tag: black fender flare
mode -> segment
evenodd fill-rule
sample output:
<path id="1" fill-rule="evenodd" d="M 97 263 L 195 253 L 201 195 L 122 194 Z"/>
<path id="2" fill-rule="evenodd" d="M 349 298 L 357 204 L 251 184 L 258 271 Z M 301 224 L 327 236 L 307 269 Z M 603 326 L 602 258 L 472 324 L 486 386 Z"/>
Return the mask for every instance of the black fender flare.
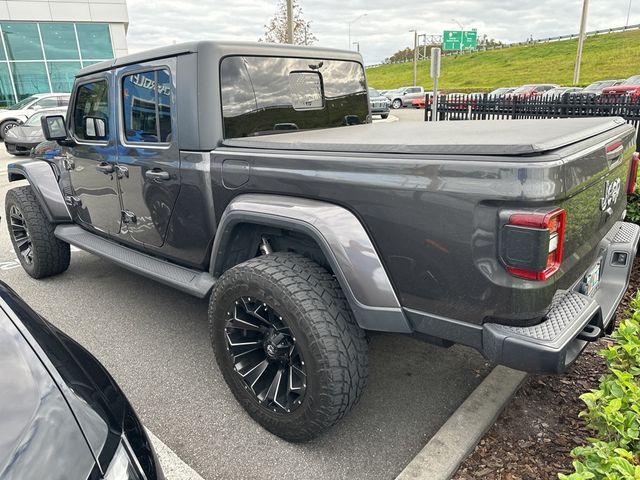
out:
<path id="1" fill-rule="evenodd" d="M 330 203 L 302 198 L 265 194 L 242 194 L 230 202 L 221 217 L 211 253 L 210 273 L 216 278 L 223 273 L 225 253 L 231 241 L 234 228 L 241 224 L 261 225 L 287 229 L 306 234 L 318 244 L 336 277 L 353 311 L 358 324 L 365 329 L 410 334 L 413 330 L 403 311 L 386 271 L 364 227 L 354 214 L 342 207 Z"/>
<path id="2" fill-rule="evenodd" d="M 50 164 L 43 160 L 26 160 L 12 163 L 10 163 L 7 168 L 9 181 L 12 182 L 26 179 L 30 184 L 44 211 L 49 221 L 56 224 L 61 223 L 68 223 L 72 221 L 71 215 L 65 202 L 55 174 Z"/>

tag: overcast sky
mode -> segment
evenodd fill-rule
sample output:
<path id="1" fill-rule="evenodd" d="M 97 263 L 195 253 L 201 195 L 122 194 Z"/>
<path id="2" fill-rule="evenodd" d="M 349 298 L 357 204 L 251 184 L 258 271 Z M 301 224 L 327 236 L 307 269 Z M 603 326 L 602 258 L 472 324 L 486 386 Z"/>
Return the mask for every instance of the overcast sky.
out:
<path id="1" fill-rule="evenodd" d="M 523 41 L 531 35 L 539 38 L 578 32 L 583 0 L 356 0 L 299 0 L 305 19 L 312 21 L 312 30 L 318 39 L 317 45 L 345 49 L 349 48 L 348 23 L 363 14 L 368 14 L 351 24 L 351 41 L 358 41 L 366 64 L 378 63 L 398 50 L 413 44 L 413 34 L 408 31 L 415 28 L 421 33 L 440 34 L 446 29 L 459 29 L 455 19 L 467 29 L 476 28 L 479 35 L 487 34 L 491 38 L 507 42 Z M 207 39 L 257 41 L 264 33 L 264 26 L 275 13 L 277 0 L 128 0 L 130 21 L 128 39 L 130 52 L 183 41 Z M 625 25 L 629 0 L 591 0 L 587 29 L 592 30 Z M 632 0 L 630 24 L 640 23 L 640 0 Z"/>

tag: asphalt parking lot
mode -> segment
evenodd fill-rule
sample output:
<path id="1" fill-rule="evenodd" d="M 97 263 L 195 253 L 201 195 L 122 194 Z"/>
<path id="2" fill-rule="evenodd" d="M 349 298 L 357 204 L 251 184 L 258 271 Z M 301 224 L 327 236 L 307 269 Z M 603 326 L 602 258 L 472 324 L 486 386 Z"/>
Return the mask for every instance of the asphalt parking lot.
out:
<path id="1" fill-rule="evenodd" d="M 38 281 L 27 276 L 19 265 L 11 246 L 4 219 L 4 196 L 11 185 L 7 182 L 6 166 L 12 159 L 0 144 L 0 203 L 3 218 L 0 228 L 0 278 L 12 287 L 37 311 L 81 343 L 99 358 L 112 373 L 132 402 L 145 425 L 183 460 L 206 479 L 278 478 L 288 479 L 391 479 L 397 475 L 489 372 L 490 367 L 474 350 L 456 346 L 445 350 L 407 337 L 378 334 L 371 335 L 369 384 L 360 404 L 334 429 L 308 444 L 290 444 L 266 432 L 249 418 L 233 398 L 215 365 L 209 340 L 206 314 L 207 303 L 141 277 L 84 252 L 73 251 L 70 269 L 60 276 Z M 423 111 L 402 109 L 391 113 L 401 120 L 418 119 Z"/>

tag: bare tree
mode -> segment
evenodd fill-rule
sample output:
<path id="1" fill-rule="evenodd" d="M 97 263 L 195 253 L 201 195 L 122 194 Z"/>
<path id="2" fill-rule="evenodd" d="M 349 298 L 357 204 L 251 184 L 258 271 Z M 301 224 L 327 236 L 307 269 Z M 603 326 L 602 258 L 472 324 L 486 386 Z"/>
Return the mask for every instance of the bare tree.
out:
<path id="1" fill-rule="evenodd" d="M 260 38 L 260 41 L 275 43 L 287 43 L 287 20 L 286 15 L 287 9 L 286 0 L 278 0 L 275 14 L 265 26 L 265 31 L 264 38 Z M 302 9 L 299 5 L 297 0 L 292 0 L 293 4 L 293 44 L 302 45 L 311 45 L 319 39 L 311 32 L 311 21 L 304 20 L 302 16 Z"/>

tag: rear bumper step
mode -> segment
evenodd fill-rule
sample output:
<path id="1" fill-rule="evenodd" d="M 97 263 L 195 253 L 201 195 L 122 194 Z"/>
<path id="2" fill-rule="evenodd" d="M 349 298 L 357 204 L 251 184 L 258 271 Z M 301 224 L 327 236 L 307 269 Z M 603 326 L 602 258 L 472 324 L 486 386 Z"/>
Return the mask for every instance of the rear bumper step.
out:
<path id="1" fill-rule="evenodd" d="M 589 342 L 597 340 L 613 326 L 612 321 L 616 309 L 626 291 L 640 236 L 640 227 L 626 222 L 617 222 L 603 241 L 602 245 L 605 249 L 604 260 L 599 287 L 592 296 L 586 296 L 579 292 L 579 285 L 568 291 L 559 290 L 554 297 L 550 310 L 542 323 L 528 327 L 515 327 L 493 323 L 484 324 L 482 330 L 482 352 L 488 359 L 500 364 L 521 370 L 539 373 L 561 373 L 575 360 Z"/>
<path id="2" fill-rule="evenodd" d="M 172 263 L 140 252 L 104 238 L 74 225 L 63 224 L 56 227 L 54 234 L 58 238 L 81 249 L 111 261 L 125 268 L 159 282 L 200 298 L 206 297 L 215 283 L 214 277 L 207 272 L 203 272 L 186 268 Z"/>

